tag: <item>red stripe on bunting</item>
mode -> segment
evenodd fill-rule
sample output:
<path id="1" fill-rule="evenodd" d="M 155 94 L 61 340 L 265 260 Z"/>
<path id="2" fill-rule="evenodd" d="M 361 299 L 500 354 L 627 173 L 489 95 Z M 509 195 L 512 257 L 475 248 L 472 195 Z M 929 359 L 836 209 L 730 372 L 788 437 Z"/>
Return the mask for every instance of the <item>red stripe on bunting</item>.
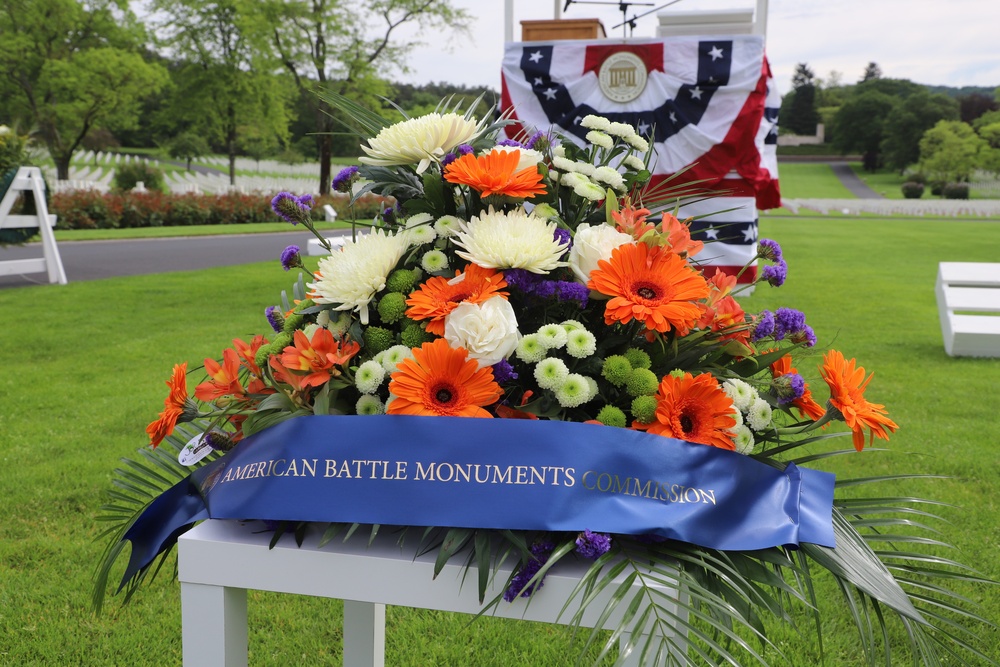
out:
<path id="1" fill-rule="evenodd" d="M 599 45 L 587 45 L 586 50 L 583 74 L 590 72 L 597 72 L 605 60 L 610 56 L 616 53 L 623 52 L 633 53 L 642 60 L 646 67 L 647 71 L 664 71 L 664 54 L 662 44 L 625 44 Z"/>
<path id="2" fill-rule="evenodd" d="M 743 266 L 713 265 L 706 265 L 701 267 L 703 275 L 708 280 L 717 273 L 722 273 L 728 276 L 738 276 L 737 284 L 746 284 L 753 283 L 757 277 L 757 266 L 753 266 L 747 267 L 745 271 Z M 741 270 L 744 273 L 740 274 Z"/>

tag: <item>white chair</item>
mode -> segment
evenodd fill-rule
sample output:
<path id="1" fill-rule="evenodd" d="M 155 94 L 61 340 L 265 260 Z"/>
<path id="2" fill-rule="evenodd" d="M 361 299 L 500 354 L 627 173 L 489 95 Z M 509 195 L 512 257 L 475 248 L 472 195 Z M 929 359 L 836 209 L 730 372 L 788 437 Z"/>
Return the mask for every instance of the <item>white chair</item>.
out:
<path id="1" fill-rule="evenodd" d="M 0 261 L 0 275 L 16 275 L 46 272 L 50 283 L 67 284 L 67 279 L 52 229 L 56 222 L 56 216 L 48 213 L 45 196 L 45 186 L 40 169 L 36 167 L 21 167 L 0 202 L 0 228 L 38 228 L 40 233 L 43 255 L 39 258 Z M 11 215 L 10 212 L 21 193 L 31 193 L 35 203 L 36 215 Z"/>
<path id="2" fill-rule="evenodd" d="M 949 356 L 1000 357 L 1000 263 L 940 262 L 936 285 L 936 294 L 943 339 L 946 352 Z"/>

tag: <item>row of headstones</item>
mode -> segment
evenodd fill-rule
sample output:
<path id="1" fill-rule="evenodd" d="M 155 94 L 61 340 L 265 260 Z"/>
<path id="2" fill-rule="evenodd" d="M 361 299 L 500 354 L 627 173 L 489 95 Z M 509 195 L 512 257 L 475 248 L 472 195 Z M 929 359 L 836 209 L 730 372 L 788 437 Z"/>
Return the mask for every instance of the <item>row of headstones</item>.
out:
<path id="1" fill-rule="evenodd" d="M 783 199 L 782 206 L 796 214 L 801 208 L 822 213 L 838 212 L 847 215 L 857 215 L 865 213 L 887 216 L 895 215 L 916 216 L 926 216 L 930 215 L 947 217 L 963 215 L 982 217 L 1000 217 L 1000 200 L 924 200 L 854 199 Z"/>

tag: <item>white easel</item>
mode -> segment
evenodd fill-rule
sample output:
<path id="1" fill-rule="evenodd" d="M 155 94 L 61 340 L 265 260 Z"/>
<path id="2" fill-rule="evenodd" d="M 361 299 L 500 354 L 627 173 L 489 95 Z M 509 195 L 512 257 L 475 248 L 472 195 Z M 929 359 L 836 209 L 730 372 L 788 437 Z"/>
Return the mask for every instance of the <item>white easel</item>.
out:
<path id="1" fill-rule="evenodd" d="M 44 182 L 40 169 L 36 167 L 21 167 L 0 202 L 0 228 L 38 228 L 41 238 L 43 256 L 39 258 L 0 261 L 0 276 L 47 272 L 50 283 L 67 284 L 67 279 L 52 230 L 56 221 L 56 216 L 49 215 L 46 203 Z M 10 215 L 11 210 L 20 193 L 31 193 L 34 199 L 36 215 Z"/>

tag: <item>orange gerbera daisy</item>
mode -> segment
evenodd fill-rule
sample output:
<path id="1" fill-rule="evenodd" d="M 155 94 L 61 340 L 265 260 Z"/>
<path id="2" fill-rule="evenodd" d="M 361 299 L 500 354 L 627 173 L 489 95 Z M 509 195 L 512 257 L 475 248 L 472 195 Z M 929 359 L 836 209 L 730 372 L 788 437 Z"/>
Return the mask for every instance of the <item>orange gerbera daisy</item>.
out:
<path id="1" fill-rule="evenodd" d="M 501 195 L 514 198 L 531 198 L 536 195 L 545 193 L 545 188 L 541 183 L 542 177 L 535 165 L 516 171 L 520 158 L 520 150 L 505 151 L 494 150 L 487 154 L 478 157 L 471 153 L 457 159 L 447 166 L 444 173 L 445 180 L 451 183 L 469 186 L 479 192 L 482 197 L 493 195 Z"/>
<path id="2" fill-rule="evenodd" d="M 605 323 L 610 324 L 616 322 L 627 323 L 633 319 L 643 321 L 648 329 L 663 333 L 673 328 L 684 332 L 697 321 L 703 309 L 692 301 L 708 297 L 709 289 L 704 278 L 677 255 L 650 248 L 643 243 L 619 245 L 612 253 L 610 261 L 600 260 L 597 269 L 591 272 L 588 288 L 612 297 L 605 307 Z"/>
<path id="3" fill-rule="evenodd" d="M 736 449 L 730 429 L 736 426 L 733 403 L 712 375 L 707 373 L 694 377 L 688 372 L 681 377 L 668 375 L 661 381 L 657 395 L 658 404 L 655 414 L 655 419 L 647 428 L 648 432 L 729 450 Z"/>
<path id="4" fill-rule="evenodd" d="M 894 432 L 898 427 L 887 415 L 883 405 L 868 402 L 864 397 L 864 392 L 871 379 L 871 374 L 866 380 L 864 368 L 856 365 L 856 359 L 846 360 L 841 352 L 832 349 L 824 357 L 821 373 L 830 388 L 830 402 L 843 416 L 844 421 L 853 432 L 853 444 L 859 452 L 864 448 L 864 430 L 869 428 L 869 446 L 876 437 L 886 440 L 890 439 L 887 431 Z"/>
<path id="5" fill-rule="evenodd" d="M 449 279 L 439 276 L 431 277 L 409 296 L 406 301 L 408 307 L 405 315 L 411 319 L 420 321 L 429 319 L 426 328 L 427 332 L 440 336 L 444 336 L 444 319 L 458 304 L 464 302 L 481 303 L 495 296 L 507 297 L 509 293 L 498 291 L 508 285 L 502 273 L 470 263 L 463 272 L 456 271 L 456 278 Z"/>
<path id="6" fill-rule="evenodd" d="M 398 370 L 391 375 L 389 390 L 395 397 L 387 407 L 387 414 L 397 414 L 435 416 L 492 417 L 482 406 L 490 405 L 498 400 L 503 392 L 494 380 L 492 367 L 479 368 L 476 361 L 469 358 L 465 348 L 451 348 L 443 338 L 413 349 L 413 358 L 405 360 L 398 365 Z"/>
<path id="7" fill-rule="evenodd" d="M 825 408 L 814 400 L 807 383 L 805 384 L 802 396 L 792 401 L 791 406 L 797 408 L 800 412 L 814 421 L 820 419 L 826 412 Z M 799 373 L 792 364 L 791 356 L 787 354 L 771 364 L 770 368 L 773 378 L 775 378 L 792 373 Z"/>
<path id="8" fill-rule="evenodd" d="M 314 333 L 310 341 L 302 330 L 295 330 L 292 346 L 285 347 L 281 355 L 281 363 L 286 370 L 305 371 L 306 375 L 300 382 L 301 386 L 320 386 L 342 373 L 337 366 L 344 366 L 360 349 L 360 345 L 352 341 L 337 341 L 329 330 L 319 327 Z"/>
<path id="9" fill-rule="evenodd" d="M 613 211 L 611 215 L 614 220 L 619 231 L 629 235 L 633 238 L 637 240 L 641 238 L 648 232 L 655 230 L 655 224 L 647 221 L 647 217 L 652 212 L 648 209 L 644 208 L 636 208 L 630 204 L 626 204 L 618 211 Z"/>
<path id="10" fill-rule="evenodd" d="M 172 433 L 187 404 L 188 398 L 186 383 L 186 363 L 174 365 L 171 377 L 166 383 L 169 388 L 168 396 L 164 401 L 164 410 L 159 414 L 159 418 L 148 425 L 146 431 L 150 438 L 150 445 L 155 448 L 161 443 L 163 439 Z"/>
<path id="11" fill-rule="evenodd" d="M 216 360 L 208 358 L 204 359 L 204 367 L 210 379 L 196 386 L 195 391 L 195 397 L 199 400 L 208 402 L 226 396 L 241 396 L 245 393 L 238 376 L 240 365 L 237 351 L 231 348 L 223 350 L 223 363 L 219 364 Z"/>
<path id="12" fill-rule="evenodd" d="M 689 225 L 682 222 L 672 214 L 664 212 L 662 216 L 661 227 L 661 232 L 667 236 L 667 240 L 670 250 L 682 257 L 691 257 L 703 250 L 704 242 L 691 240 Z"/>

